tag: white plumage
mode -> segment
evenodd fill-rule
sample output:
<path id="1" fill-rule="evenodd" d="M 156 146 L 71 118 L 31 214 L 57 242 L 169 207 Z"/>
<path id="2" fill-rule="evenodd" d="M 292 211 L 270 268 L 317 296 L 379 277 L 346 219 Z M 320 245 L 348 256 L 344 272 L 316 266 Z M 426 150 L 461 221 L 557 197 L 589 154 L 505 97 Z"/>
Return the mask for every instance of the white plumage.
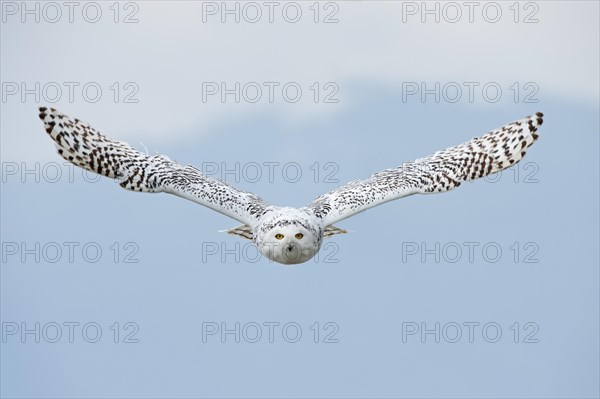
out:
<path id="1" fill-rule="evenodd" d="M 337 222 L 377 205 L 410 195 L 448 191 L 467 181 L 486 176 L 511 166 L 521 160 L 528 149 L 538 138 L 537 129 L 543 124 L 543 114 L 538 112 L 462 144 L 375 174 L 364 180 L 354 181 L 319 197 L 306 207 L 294 208 L 272 206 L 254 194 L 239 190 L 219 180 L 208 178 L 192 166 L 182 166 L 162 155 L 149 156 L 134 149 L 124 142 L 113 140 L 101 134 L 88 124 L 60 113 L 54 109 L 41 107 L 39 115 L 62 157 L 83 168 L 119 180 L 122 187 L 133 191 L 170 193 L 203 205 L 239 221 L 243 224 L 227 231 L 254 241 L 262 254 L 279 263 L 294 264 L 307 261 L 319 251 L 323 238 L 346 231 L 332 225 Z"/>

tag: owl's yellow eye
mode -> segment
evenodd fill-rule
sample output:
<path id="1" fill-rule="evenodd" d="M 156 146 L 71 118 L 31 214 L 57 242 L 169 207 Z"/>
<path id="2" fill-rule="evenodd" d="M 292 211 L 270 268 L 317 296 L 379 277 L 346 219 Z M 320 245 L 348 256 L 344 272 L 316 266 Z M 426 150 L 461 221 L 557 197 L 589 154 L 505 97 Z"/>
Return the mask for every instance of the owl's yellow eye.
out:
<path id="1" fill-rule="evenodd" d="M 300 239 L 303 238 L 303 234 L 301 233 L 297 233 L 295 236 L 296 239 Z"/>
<path id="2" fill-rule="evenodd" d="M 279 240 L 283 239 L 285 237 L 281 234 L 279 233 L 275 235 L 275 238 Z"/>

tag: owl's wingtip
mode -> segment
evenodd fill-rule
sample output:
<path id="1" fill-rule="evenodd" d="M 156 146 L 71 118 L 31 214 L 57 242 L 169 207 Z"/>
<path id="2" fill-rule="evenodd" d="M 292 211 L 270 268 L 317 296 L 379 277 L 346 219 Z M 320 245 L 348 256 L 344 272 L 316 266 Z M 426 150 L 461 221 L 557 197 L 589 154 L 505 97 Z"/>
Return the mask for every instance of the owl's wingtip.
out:
<path id="1" fill-rule="evenodd" d="M 39 112 L 39 118 L 42 120 L 44 120 L 46 116 L 47 107 L 40 107 L 38 108 Z"/>
<path id="2" fill-rule="evenodd" d="M 536 112 L 535 114 L 527 116 L 524 121 L 526 126 L 528 126 L 528 132 L 533 138 L 535 142 L 540 135 L 537 133 L 539 126 L 540 128 L 544 121 L 543 116 L 545 115 L 541 112 Z M 517 123 L 519 125 L 524 122 L 522 120 Z"/>
<path id="3" fill-rule="evenodd" d="M 38 114 L 39 117 L 42 121 L 45 120 L 46 116 L 51 115 L 58 115 L 58 114 L 57 110 L 53 108 L 49 108 L 44 106 L 40 106 L 39 108 L 38 106 L 39 116 Z"/>

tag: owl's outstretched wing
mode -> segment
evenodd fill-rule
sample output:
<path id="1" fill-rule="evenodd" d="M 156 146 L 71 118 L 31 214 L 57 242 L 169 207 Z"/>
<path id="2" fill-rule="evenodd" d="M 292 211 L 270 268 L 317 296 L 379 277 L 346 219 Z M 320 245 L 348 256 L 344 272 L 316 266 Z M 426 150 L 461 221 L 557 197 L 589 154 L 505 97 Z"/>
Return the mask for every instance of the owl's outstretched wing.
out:
<path id="1" fill-rule="evenodd" d="M 264 213 L 268 206 L 265 201 L 253 194 L 236 189 L 221 181 L 204 176 L 200 171 L 192 166 L 182 166 L 162 155 L 149 156 L 140 152 L 123 142 L 113 140 L 103 135 L 88 124 L 77 119 L 73 119 L 51 108 L 39 107 L 39 117 L 43 122 L 47 132 L 54 141 L 61 156 L 76 165 L 105 176 L 118 179 L 122 187 L 132 191 L 147 192 L 166 192 L 198 203 L 239 221 L 249 226 L 253 226 L 260 216 Z"/>
<path id="2" fill-rule="evenodd" d="M 539 112 L 534 115 L 516 121 L 460 145 L 437 152 L 430 156 L 405 163 L 396 169 L 388 169 L 373 175 L 368 179 L 351 182 L 335 190 L 318 197 L 307 207 L 318 217 L 322 219 L 325 226 L 329 226 L 341 220 L 380 204 L 414 194 L 434 193 L 447 191 L 459 186 L 464 181 L 468 181 L 483 177 L 507 168 L 521 160 L 525 156 L 527 149 L 538 139 L 537 128 L 543 124 L 543 114 Z"/>

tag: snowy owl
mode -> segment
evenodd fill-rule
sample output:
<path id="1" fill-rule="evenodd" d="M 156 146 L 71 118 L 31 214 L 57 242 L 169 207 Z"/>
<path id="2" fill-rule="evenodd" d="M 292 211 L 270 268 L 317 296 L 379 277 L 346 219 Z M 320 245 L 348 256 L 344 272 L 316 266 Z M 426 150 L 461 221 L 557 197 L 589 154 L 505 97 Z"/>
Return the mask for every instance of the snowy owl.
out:
<path id="1" fill-rule="evenodd" d="M 62 157 L 80 167 L 118 180 L 123 188 L 134 191 L 155 193 L 164 192 L 176 195 L 217 211 L 242 223 L 227 232 L 253 241 L 264 256 L 281 264 L 299 264 L 311 259 L 320 249 L 323 239 L 346 231 L 333 225 L 339 221 L 383 203 L 410 195 L 443 192 L 457 187 L 463 182 L 483 177 L 507 168 L 521 160 L 528 149 L 538 138 L 537 129 L 543 124 L 543 116 L 540 112 L 516 121 L 462 144 L 375 174 L 368 179 L 355 181 L 320 196 L 304 208 L 277 207 L 269 204 L 254 194 L 239 190 L 219 180 L 206 177 L 196 167 L 180 165 L 163 155 L 150 156 L 140 152 L 125 143 L 108 138 L 83 121 L 71 118 L 51 108 L 41 107 L 39 115 Z"/>

